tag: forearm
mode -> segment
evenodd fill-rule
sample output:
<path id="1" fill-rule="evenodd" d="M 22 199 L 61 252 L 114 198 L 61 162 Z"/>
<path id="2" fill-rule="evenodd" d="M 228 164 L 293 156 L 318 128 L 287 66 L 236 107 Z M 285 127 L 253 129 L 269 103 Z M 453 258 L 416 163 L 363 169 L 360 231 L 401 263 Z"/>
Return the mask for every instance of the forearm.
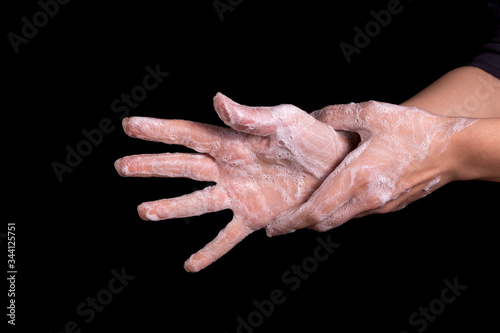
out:
<path id="1" fill-rule="evenodd" d="M 500 117 L 500 80 L 486 72 L 478 68 L 470 66 L 464 66 L 451 71 L 436 81 L 413 97 L 401 104 L 405 106 L 415 106 L 433 113 L 442 115 L 481 118 Z"/>
<path id="2" fill-rule="evenodd" d="M 433 113 L 448 116 L 454 116 L 480 118 L 476 123 L 460 132 L 454 139 L 453 166 L 456 180 L 463 180 L 478 179 L 494 181 L 500 181 L 500 80 L 479 68 L 468 66 L 464 66 L 449 72 L 413 97 L 403 103 L 404 106 L 415 106 Z"/>
<path id="3" fill-rule="evenodd" d="M 455 157 L 454 161 L 457 180 L 467 180 L 476 179 L 500 182 L 500 118 L 490 118 L 488 119 L 480 119 L 472 125 L 458 133 L 454 138 L 454 152 Z"/>

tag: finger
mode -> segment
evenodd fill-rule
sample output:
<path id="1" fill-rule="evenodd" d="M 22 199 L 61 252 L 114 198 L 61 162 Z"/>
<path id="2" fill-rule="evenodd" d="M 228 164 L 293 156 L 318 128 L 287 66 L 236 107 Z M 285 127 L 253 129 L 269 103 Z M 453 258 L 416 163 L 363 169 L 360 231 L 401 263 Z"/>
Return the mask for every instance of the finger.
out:
<path id="1" fill-rule="evenodd" d="M 144 117 L 133 117 L 129 118 L 124 118 L 122 123 L 125 133 L 129 136 L 150 141 L 162 142 L 168 144 L 173 144 L 182 145 L 202 153 L 210 153 L 214 148 L 218 146 L 222 137 L 226 141 L 230 140 L 232 136 L 228 129 L 223 128 L 207 124 L 203 124 L 184 120 L 176 120 L 160 119 Z"/>
<path id="2" fill-rule="evenodd" d="M 143 203 L 138 206 L 138 212 L 140 217 L 145 220 L 150 220 L 154 221 L 192 216 L 196 216 L 211 212 L 219 211 L 230 207 L 230 203 L 223 189 L 219 186 L 215 185 L 195 192 L 178 197 L 169 199 L 165 199 Z"/>
<path id="3" fill-rule="evenodd" d="M 248 235 L 254 231 L 243 224 L 241 220 L 235 217 L 224 229 L 220 231 L 216 238 L 209 243 L 199 251 L 194 254 L 185 262 L 184 267 L 188 272 L 197 272 L 211 264 L 228 252 L 237 244 L 243 240 Z"/>
<path id="4" fill-rule="evenodd" d="M 330 207 L 323 210 L 318 207 L 313 207 L 317 200 L 311 200 L 302 205 L 287 212 L 281 217 L 282 221 L 279 223 L 269 225 L 266 230 L 268 236 L 275 236 L 293 232 L 300 229 L 307 228 L 323 232 L 337 227 L 357 216 L 366 210 L 366 204 L 358 202 L 357 198 L 342 198 L 340 197 L 333 200 L 328 204 L 324 206 Z"/>
<path id="5" fill-rule="evenodd" d="M 338 131 L 357 132 L 361 137 L 361 139 L 368 137 L 373 130 L 374 123 L 378 123 L 381 118 L 376 111 L 384 107 L 381 103 L 370 101 L 371 102 L 345 104 L 341 105 L 331 105 L 312 113 L 313 117 L 321 121 L 326 123 Z"/>
<path id="6" fill-rule="evenodd" d="M 323 218 L 320 222 L 310 226 L 309 228 L 313 230 L 322 232 L 336 228 L 352 219 L 359 217 L 364 212 L 370 209 L 370 204 L 362 201 L 358 198 L 353 197 L 344 202 L 339 206 L 333 210 Z"/>
<path id="7" fill-rule="evenodd" d="M 239 104 L 233 101 L 221 93 L 217 93 L 214 99 L 214 107 L 219 117 L 223 120 L 225 124 L 238 131 L 261 136 L 266 136 L 276 131 L 277 120 L 272 111 L 273 107 L 251 107 Z"/>
<path id="8" fill-rule="evenodd" d="M 363 161 L 364 157 L 362 153 L 368 144 L 363 144 L 348 155 L 342 162 L 324 181 L 305 203 L 297 207 L 291 209 L 278 216 L 266 229 L 268 236 L 273 236 L 287 233 L 304 228 L 310 228 L 316 225 L 326 230 L 339 226 L 367 209 L 369 203 L 360 199 L 364 195 L 364 191 L 362 178 L 359 174 L 359 169 L 363 170 Z M 357 167 L 358 164 L 361 168 Z"/>
<path id="9" fill-rule="evenodd" d="M 312 116 L 320 121 L 328 124 L 334 128 L 339 131 L 356 131 L 360 129 L 363 124 L 360 120 L 363 110 L 361 104 L 353 103 L 345 104 L 331 105 L 318 110 L 311 113 Z"/>
<path id="10" fill-rule="evenodd" d="M 373 131 L 376 127 L 387 127 L 387 114 L 391 115 L 397 112 L 403 112 L 400 114 L 408 114 L 408 107 L 400 106 L 374 101 L 367 102 L 328 106 L 320 110 L 316 111 L 312 114 L 315 118 L 327 123 L 336 130 L 357 132 L 360 134 Z"/>
<path id="11" fill-rule="evenodd" d="M 208 155 L 200 154 L 193 154 L 175 153 L 173 154 L 166 153 L 162 154 L 148 154 L 129 156 L 118 159 L 115 163 L 115 168 L 120 175 L 126 177 L 173 177 L 188 178 L 200 181 L 217 181 L 218 168 L 216 163 L 213 158 Z"/>
<path id="12" fill-rule="evenodd" d="M 343 215 L 335 215 L 337 218 L 344 217 L 345 221 L 338 220 L 336 225 L 330 227 L 332 228 L 348 220 L 350 217 L 345 210 L 348 206 L 351 199 L 351 193 L 331 193 L 330 189 L 323 189 L 320 187 L 307 202 L 282 214 L 272 223 L 266 227 L 266 232 L 268 236 L 275 236 L 290 233 L 303 228 L 312 228 L 318 225 L 324 225 L 325 221 L 331 216 L 333 216 L 336 210 Z"/>

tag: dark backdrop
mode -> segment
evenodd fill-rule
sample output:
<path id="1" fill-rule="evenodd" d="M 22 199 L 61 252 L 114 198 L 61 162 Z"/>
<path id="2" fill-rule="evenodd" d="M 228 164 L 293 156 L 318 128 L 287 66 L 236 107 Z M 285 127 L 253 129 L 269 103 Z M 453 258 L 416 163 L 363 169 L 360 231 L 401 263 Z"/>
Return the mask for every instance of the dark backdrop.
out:
<path id="1" fill-rule="evenodd" d="M 186 179 L 135 179 L 118 177 L 112 165 L 117 158 L 130 154 L 179 151 L 183 148 L 131 139 L 122 132 L 119 119 L 127 111 L 112 109 L 112 102 L 141 85 L 147 66 L 170 74 L 127 114 L 131 115 L 186 119 L 222 125 L 212 107 L 212 98 L 218 90 L 241 103 L 251 105 L 294 104 L 309 112 L 330 104 L 376 100 L 399 104 L 446 72 L 469 61 L 486 34 L 487 18 L 482 1 L 402 1 L 389 23 L 377 30 L 372 12 L 380 13 L 395 2 L 386 0 L 349 2 L 236 0 L 217 1 L 221 17 L 211 1 L 156 1 L 104 2 L 75 1 L 46 8 L 53 16 L 38 14 L 42 5 L 33 0 L 4 5 L 5 102 L 3 112 L 4 183 L 8 185 L 4 202 L 5 223 L 0 232 L 6 233 L 7 223 L 16 223 L 16 328 L 41 332 L 120 332 L 136 327 L 138 332 L 369 332 L 454 332 L 468 326 L 478 331 L 494 325 L 498 310 L 497 238 L 493 228 L 498 221 L 498 184 L 479 182 L 452 183 L 397 213 L 360 218 L 324 234 L 306 231 L 269 239 L 263 231 L 256 232 L 219 261 L 200 273 L 190 275 L 183 270 L 183 261 L 213 238 L 231 218 L 231 211 L 155 223 L 140 220 L 135 209 L 141 202 L 180 195 L 207 185 Z M 347 61 L 339 46 L 343 42 L 355 46 L 355 26 L 363 30 L 368 23 L 373 37 Z M 92 150 L 59 178 L 53 168 L 54 162 L 64 164 L 69 150 L 78 148 Z M 319 238 L 341 244 L 324 262 L 311 260 Z M 447 305 L 441 300 L 445 282 L 468 287 Z M 26 20 L 33 23 L 33 14 L 40 26 L 36 32 L 25 26 L 26 41 L 11 43 L 12 33 L 21 36 Z M 95 133 L 101 124 L 109 133 L 94 134 L 94 145 L 84 147 L 85 133 Z M 438 315 L 426 317 L 418 312 L 430 305 Z M 89 302 L 98 296 L 105 304 L 92 310 Z M 297 273 L 292 267 L 304 264 L 310 273 Z M 2 249 L 6 254 L 6 240 L 2 238 Z M 114 276 L 122 274 L 122 284 Z"/>

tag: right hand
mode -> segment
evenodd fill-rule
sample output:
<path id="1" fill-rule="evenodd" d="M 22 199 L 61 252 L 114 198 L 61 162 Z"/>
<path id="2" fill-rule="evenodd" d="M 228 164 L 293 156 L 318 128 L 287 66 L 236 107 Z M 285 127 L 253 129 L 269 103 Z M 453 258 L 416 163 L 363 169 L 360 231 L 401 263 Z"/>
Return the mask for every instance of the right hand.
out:
<path id="1" fill-rule="evenodd" d="M 363 103 L 331 106 L 315 112 L 314 116 L 336 129 L 358 133 L 361 139 L 359 146 L 351 152 L 346 157 L 304 204 L 292 208 L 278 217 L 268 228 L 268 234 L 279 235 L 303 228 L 309 228 L 319 231 L 330 230 L 354 218 L 376 213 L 381 214 L 396 211 L 421 198 L 451 181 L 461 178 L 462 150 L 454 135 L 475 123 L 478 119 L 470 118 L 441 116 L 416 108 L 372 101 Z"/>

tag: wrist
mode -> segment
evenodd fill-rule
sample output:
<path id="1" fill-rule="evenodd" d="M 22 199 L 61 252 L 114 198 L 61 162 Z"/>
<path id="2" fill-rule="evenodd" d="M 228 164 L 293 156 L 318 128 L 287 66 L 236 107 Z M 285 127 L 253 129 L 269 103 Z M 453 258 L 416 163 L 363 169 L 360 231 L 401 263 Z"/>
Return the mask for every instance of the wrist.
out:
<path id="1" fill-rule="evenodd" d="M 449 162 L 449 172 L 451 181 L 455 181 L 468 180 L 474 179 L 473 173 L 469 165 L 471 158 L 467 138 L 471 134 L 467 131 L 471 129 L 465 128 L 452 136 L 449 149 L 450 153 L 448 158 Z"/>
<path id="2" fill-rule="evenodd" d="M 484 180 L 499 181 L 500 177 L 499 173 L 500 167 L 500 148 L 499 144 L 500 136 L 500 118 L 486 118 L 484 119 L 479 119 L 471 125 L 454 135 L 452 144 L 454 152 L 454 168 L 456 180 Z"/>
<path id="3" fill-rule="evenodd" d="M 472 158 L 470 152 L 471 148 L 468 139 L 471 134 L 471 128 L 478 120 L 473 118 L 441 116 L 438 115 L 438 129 L 432 141 L 433 148 L 428 152 L 424 169 L 434 173 L 439 177 L 441 186 L 454 181 L 474 179 L 474 174 L 470 165 Z"/>

